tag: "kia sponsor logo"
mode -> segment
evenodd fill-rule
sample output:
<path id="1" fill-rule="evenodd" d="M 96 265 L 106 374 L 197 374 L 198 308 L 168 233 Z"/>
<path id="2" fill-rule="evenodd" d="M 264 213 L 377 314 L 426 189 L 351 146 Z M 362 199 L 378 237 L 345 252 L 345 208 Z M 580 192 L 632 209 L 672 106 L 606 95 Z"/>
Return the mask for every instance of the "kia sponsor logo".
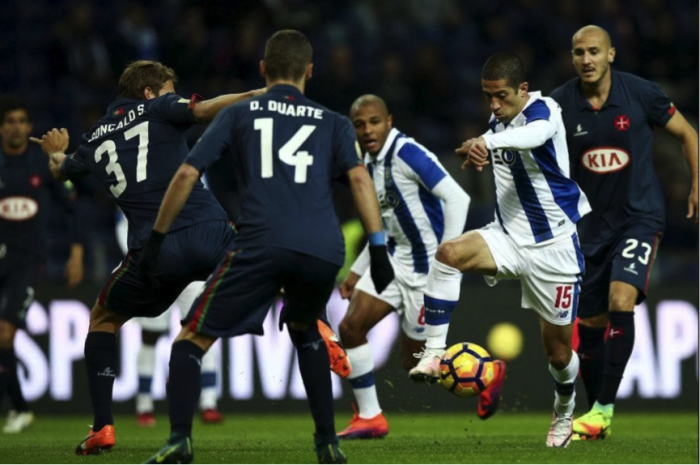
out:
<path id="1" fill-rule="evenodd" d="M 626 151 L 619 148 L 611 147 L 596 147 L 585 152 L 582 156 L 581 161 L 584 167 L 590 171 L 595 172 L 600 174 L 604 174 L 616 172 L 626 167 L 630 161 L 630 156 Z"/>
<path id="2" fill-rule="evenodd" d="M 38 203 L 33 199 L 28 197 L 18 196 L 13 197 L 8 197 L 0 200 L 0 218 L 9 221 L 24 221 L 32 218 L 38 213 Z"/>

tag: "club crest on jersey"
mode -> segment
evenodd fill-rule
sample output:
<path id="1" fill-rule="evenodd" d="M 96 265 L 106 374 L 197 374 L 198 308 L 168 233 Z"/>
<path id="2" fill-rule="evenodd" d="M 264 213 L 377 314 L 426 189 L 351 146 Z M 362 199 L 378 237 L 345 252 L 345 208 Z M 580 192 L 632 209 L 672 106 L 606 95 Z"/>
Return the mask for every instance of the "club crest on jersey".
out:
<path id="1" fill-rule="evenodd" d="M 584 152 L 580 161 L 587 170 L 600 174 L 614 173 L 626 167 L 630 162 L 630 156 L 626 151 L 619 148 L 611 147 L 596 147 Z"/>
<path id="2" fill-rule="evenodd" d="M 34 199 L 22 196 L 13 196 L 0 200 L 0 218 L 9 221 L 24 221 L 32 218 L 38 213 L 38 204 Z"/>
<path id="3" fill-rule="evenodd" d="M 630 119 L 628 116 L 624 115 L 620 115 L 620 116 L 615 117 L 614 123 L 616 131 L 627 131 L 630 127 Z"/>
<path id="4" fill-rule="evenodd" d="M 395 192 L 387 191 L 383 194 L 378 194 L 379 199 L 379 203 L 381 208 L 396 208 L 399 203 L 399 199 Z"/>

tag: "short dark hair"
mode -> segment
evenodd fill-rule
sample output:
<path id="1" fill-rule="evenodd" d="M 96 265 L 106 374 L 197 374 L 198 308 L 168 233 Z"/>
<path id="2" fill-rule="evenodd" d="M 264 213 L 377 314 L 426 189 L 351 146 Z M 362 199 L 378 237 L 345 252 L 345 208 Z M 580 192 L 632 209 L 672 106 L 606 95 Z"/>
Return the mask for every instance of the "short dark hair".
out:
<path id="1" fill-rule="evenodd" d="M 25 111 L 27 118 L 30 123 L 32 119 L 31 114 L 29 108 L 25 102 L 19 96 L 12 94 L 3 96 L 0 105 L 0 124 L 4 124 L 7 113 L 14 111 L 21 110 Z"/>
<path id="2" fill-rule="evenodd" d="M 266 43 L 264 57 L 266 77 L 271 80 L 288 80 L 297 81 L 303 78 L 306 71 L 306 67 L 311 61 L 313 53 L 312 47 L 305 35 L 298 31 L 289 29 L 278 31 L 269 38 Z"/>
<path id="3" fill-rule="evenodd" d="M 519 85 L 527 80 L 527 70 L 525 64 L 519 56 L 513 53 L 505 52 L 492 55 L 486 62 L 482 70 L 482 80 L 495 81 L 505 79 L 508 86 L 517 89 Z"/>
<path id="4" fill-rule="evenodd" d="M 158 94 L 168 80 L 177 83 L 177 76 L 172 68 L 166 66 L 159 62 L 147 60 L 139 60 L 129 64 L 123 72 L 119 80 L 118 87 L 120 98 L 137 99 L 144 99 L 143 92 L 146 87 L 150 87 L 154 93 Z"/>

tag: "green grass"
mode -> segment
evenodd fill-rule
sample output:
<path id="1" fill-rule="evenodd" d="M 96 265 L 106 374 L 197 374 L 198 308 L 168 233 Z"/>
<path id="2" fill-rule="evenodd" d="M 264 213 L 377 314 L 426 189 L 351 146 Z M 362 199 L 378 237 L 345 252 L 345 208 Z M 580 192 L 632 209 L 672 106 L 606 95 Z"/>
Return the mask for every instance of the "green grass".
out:
<path id="1" fill-rule="evenodd" d="M 544 446 L 550 420 L 550 413 L 500 413 L 485 423 L 471 414 L 405 414 L 396 412 L 389 415 L 391 434 L 383 440 L 342 442 L 342 447 L 352 463 L 698 463 L 698 413 L 679 414 L 621 413 L 615 418 L 613 435 L 605 441 L 573 443 L 568 449 L 552 450 Z M 312 442 L 312 422 L 309 415 L 286 414 L 282 415 L 230 414 L 225 423 L 219 426 L 195 425 L 194 438 L 195 460 L 200 463 L 315 463 Z M 74 448 L 87 432 L 86 417 L 41 416 L 30 430 L 18 436 L 0 435 L 0 463 L 140 463 L 159 449 L 168 434 L 167 417 L 162 413 L 158 427 L 150 429 L 137 428 L 132 417 L 117 417 L 117 445 L 113 451 L 99 456 L 80 457 L 73 454 Z M 344 413 L 338 415 L 338 428 L 349 417 Z"/>

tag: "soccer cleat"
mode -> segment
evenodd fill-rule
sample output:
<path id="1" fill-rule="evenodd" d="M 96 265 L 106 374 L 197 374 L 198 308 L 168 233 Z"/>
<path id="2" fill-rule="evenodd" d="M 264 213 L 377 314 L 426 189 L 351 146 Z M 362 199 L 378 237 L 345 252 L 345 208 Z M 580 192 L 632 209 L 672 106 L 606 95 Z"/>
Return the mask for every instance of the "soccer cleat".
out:
<path id="1" fill-rule="evenodd" d="M 424 348 L 426 349 L 422 352 L 413 355 L 415 357 L 420 359 L 416 367 L 415 367 L 409 371 L 409 378 L 415 382 L 427 382 L 432 384 L 438 381 L 439 368 L 441 358 L 445 351 L 445 349 Z"/>
<path id="2" fill-rule="evenodd" d="M 339 447 L 338 437 L 334 436 L 332 438 L 324 437 L 314 434 L 314 439 L 317 457 L 319 464 L 343 464 L 347 463 L 347 458 Z"/>
<path id="3" fill-rule="evenodd" d="M 96 432 L 91 429 L 86 437 L 75 449 L 76 454 L 81 455 L 86 455 L 99 454 L 105 451 L 109 451 L 116 443 L 114 425 L 105 425 L 100 431 Z"/>
<path id="4" fill-rule="evenodd" d="M 220 411 L 215 408 L 209 408 L 201 411 L 200 413 L 202 422 L 206 424 L 219 424 L 223 422 L 224 418 Z"/>
<path id="5" fill-rule="evenodd" d="M 573 415 L 558 415 L 555 411 L 546 442 L 547 447 L 567 448 L 571 441 L 572 435 Z"/>
<path id="6" fill-rule="evenodd" d="M 154 455 L 144 462 L 147 464 L 187 464 L 192 463 L 194 458 L 191 438 L 186 437 L 172 441 L 170 440 Z"/>
<path id="7" fill-rule="evenodd" d="M 354 413 L 347 428 L 338 433 L 338 438 L 346 440 L 353 439 L 378 439 L 383 438 L 389 434 L 389 426 L 386 418 L 382 412 L 370 419 L 360 418 L 353 404 Z"/>
<path id="8" fill-rule="evenodd" d="M 325 342 L 329 356 L 330 362 L 330 367 L 332 371 L 342 378 L 347 378 L 351 372 L 351 364 L 344 349 L 341 345 L 338 337 L 329 325 L 319 319 L 317 322 L 318 329 Z"/>
<path id="9" fill-rule="evenodd" d="M 611 433 L 611 425 L 612 415 L 608 415 L 603 411 L 593 408 L 590 412 L 575 420 L 573 424 L 574 440 L 605 440 Z"/>
<path id="10" fill-rule="evenodd" d="M 505 377 L 506 369 L 506 363 L 500 360 L 496 360 L 493 362 L 494 370 L 494 378 L 486 389 L 479 394 L 479 399 L 477 409 L 478 418 L 485 420 L 495 414 L 500 403 L 501 389 Z"/>
<path id="11" fill-rule="evenodd" d="M 7 420 L 2 433 L 9 434 L 16 434 L 25 430 L 34 423 L 34 416 L 32 412 L 17 412 L 13 410 L 9 410 Z"/>
<path id="12" fill-rule="evenodd" d="M 145 412 L 143 413 L 137 413 L 136 418 L 137 425 L 140 427 L 156 427 L 156 420 L 155 416 L 153 412 Z"/>

